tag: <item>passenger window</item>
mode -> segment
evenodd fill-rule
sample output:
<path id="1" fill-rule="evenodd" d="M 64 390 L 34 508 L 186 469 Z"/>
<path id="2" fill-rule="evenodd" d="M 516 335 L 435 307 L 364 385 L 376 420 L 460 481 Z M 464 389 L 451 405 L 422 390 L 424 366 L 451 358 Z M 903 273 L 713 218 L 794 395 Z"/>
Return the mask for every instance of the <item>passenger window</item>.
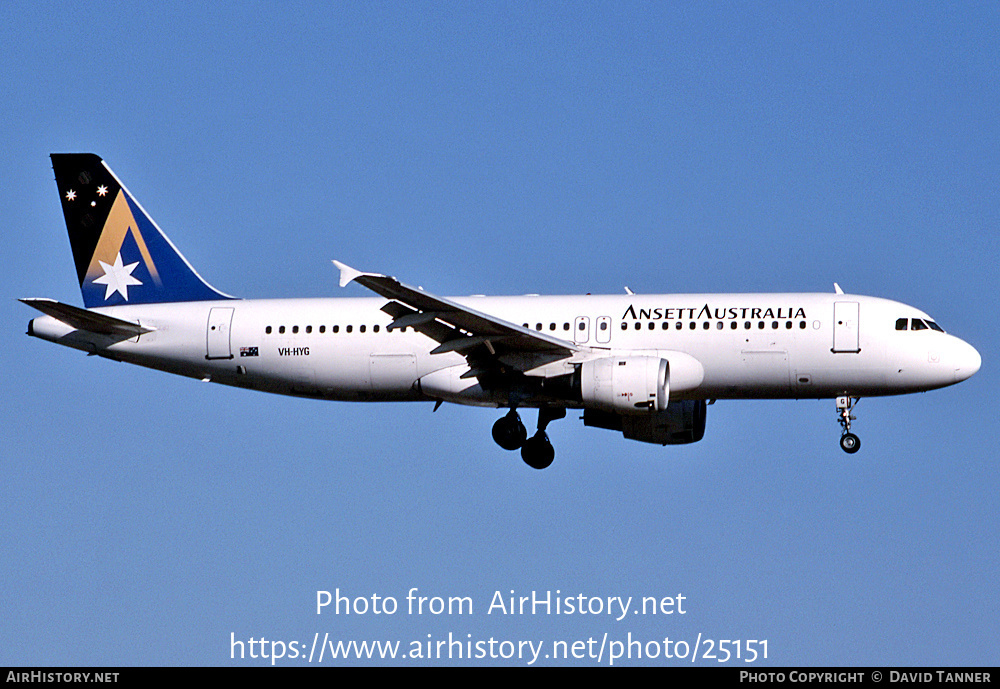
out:
<path id="1" fill-rule="evenodd" d="M 266 334 L 271 334 L 272 332 L 272 326 L 267 326 L 266 329 Z"/>
<path id="2" fill-rule="evenodd" d="M 908 318 L 898 318 L 895 323 L 895 330 L 900 331 L 906 331 L 908 324 Z"/>
<path id="3" fill-rule="evenodd" d="M 285 326 L 280 326 L 279 329 L 279 334 L 284 334 L 285 332 Z"/>

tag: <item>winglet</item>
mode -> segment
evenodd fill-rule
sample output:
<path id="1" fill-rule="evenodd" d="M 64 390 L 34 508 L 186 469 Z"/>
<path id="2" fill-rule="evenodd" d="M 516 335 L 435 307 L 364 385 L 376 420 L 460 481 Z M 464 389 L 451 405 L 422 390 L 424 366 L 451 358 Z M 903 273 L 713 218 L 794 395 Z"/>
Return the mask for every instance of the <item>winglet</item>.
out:
<path id="1" fill-rule="evenodd" d="M 339 283 L 340 287 L 344 287 L 358 277 L 365 275 L 362 272 L 352 268 L 343 263 L 333 259 L 332 263 L 340 270 L 340 279 Z"/>

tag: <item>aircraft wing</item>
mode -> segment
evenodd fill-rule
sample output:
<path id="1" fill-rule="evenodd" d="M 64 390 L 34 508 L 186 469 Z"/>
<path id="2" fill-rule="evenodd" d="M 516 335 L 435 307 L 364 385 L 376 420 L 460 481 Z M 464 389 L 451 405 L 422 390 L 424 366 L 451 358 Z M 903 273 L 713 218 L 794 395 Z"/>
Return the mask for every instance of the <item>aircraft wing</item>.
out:
<path id="1" fill-rule="evenodd" d="M 43 298 L 21 298 L 20 301 L 78 330 L 108 335 L 126 335 L 132 338 L 153 330 L 137 324 L 49 299 Z"/>
<path id="2" fill-rule="evenodd" d="M 587 349 L 568 341 L 512 323 L 405 284 L 395 278 L 379 274 L 360 272 L 338 261 L 332 261 L 340 271 L 340 285 L 344 286 L 354 281 L 391 301 L 381 309 L 394 318 L 389 328 L 413 327 L 441 344 L 430 352 L 434 354 L 455 351 L 466 356 L 473 368 L 487 366 L 492 362 L 498 362 L 517 370 L 526 371 L 542 365 L 570 357 Z"/>

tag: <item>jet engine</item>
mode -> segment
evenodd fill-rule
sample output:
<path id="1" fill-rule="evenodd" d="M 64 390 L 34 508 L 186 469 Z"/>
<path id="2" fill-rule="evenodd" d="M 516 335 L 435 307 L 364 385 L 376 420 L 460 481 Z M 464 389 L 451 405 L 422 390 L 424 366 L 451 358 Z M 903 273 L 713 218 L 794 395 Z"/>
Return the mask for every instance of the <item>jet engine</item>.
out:
<path id="1" fill-rule="evenodd" d="M 703 400 L 682 400 L 669 403 L 665 410 L 650 415 L 619 414 L 596 409 L 585 409 L 583 417 L 584 425 L 619 431 L 628 439 L 662 445 L 694 443 L 701 440 L 705 432 L 707 412 L 707 403 Z"/>
<path id="2" fill-rule="evenodd" d="M 580 394 L 584 407 L 588 409 L 594 408 L 616 413 L 634 415 L 667 410 L 669 398 L 669 364 L 666 359 L 646 356 L 624 356 L 620 357 L 608 357 L 585 362 L 580 367 Z"/>

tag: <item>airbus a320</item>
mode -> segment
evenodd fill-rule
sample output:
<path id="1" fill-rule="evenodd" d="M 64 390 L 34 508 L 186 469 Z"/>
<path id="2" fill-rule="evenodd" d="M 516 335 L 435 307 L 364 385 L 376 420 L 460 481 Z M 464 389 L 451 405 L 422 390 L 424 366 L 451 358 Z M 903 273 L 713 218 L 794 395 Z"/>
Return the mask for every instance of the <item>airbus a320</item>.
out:
<path id="1" fill-rule="evenodd" d="M 362 272 L 336 261 L 342 287 L 354 281 L 377 295 L 369 298 L 253 300 L 232 298 L 205 283 L 105 163 L 95 154 L 52 154 L 52 162 L 85 308 L 40 298 L 21 300 L 45 314 L 30 321 L 27 334 L 95 355 L 212 382 L 280 394 L 341 401 L 433 401 L 509 410 L 494 423 L 492 437 L 503 450 L 519 451 L 526 464 L 539 470 L 550 465 L 556 455 L 546 432 L 549 422 L 565 417 L 568 409 L 581 410 L 584 425 L 621 432 L 626 439 L 664 445 L 694 443 L 704 438 L 708 406 L 717 399 L 835 399 L 843 451 L 857 453 L 861 443 L 850 427 L 858 398 L 921 392 L 962 382 L 980 369 L 980 353 L 916 308 L 882 298 L 845 294 L 837 285 L 833 293 L 704 294 L 467 297 L 440 297 L 382 274 Z M 529 436 L 519 410 L 537 409 L 536 431 Z"/>

